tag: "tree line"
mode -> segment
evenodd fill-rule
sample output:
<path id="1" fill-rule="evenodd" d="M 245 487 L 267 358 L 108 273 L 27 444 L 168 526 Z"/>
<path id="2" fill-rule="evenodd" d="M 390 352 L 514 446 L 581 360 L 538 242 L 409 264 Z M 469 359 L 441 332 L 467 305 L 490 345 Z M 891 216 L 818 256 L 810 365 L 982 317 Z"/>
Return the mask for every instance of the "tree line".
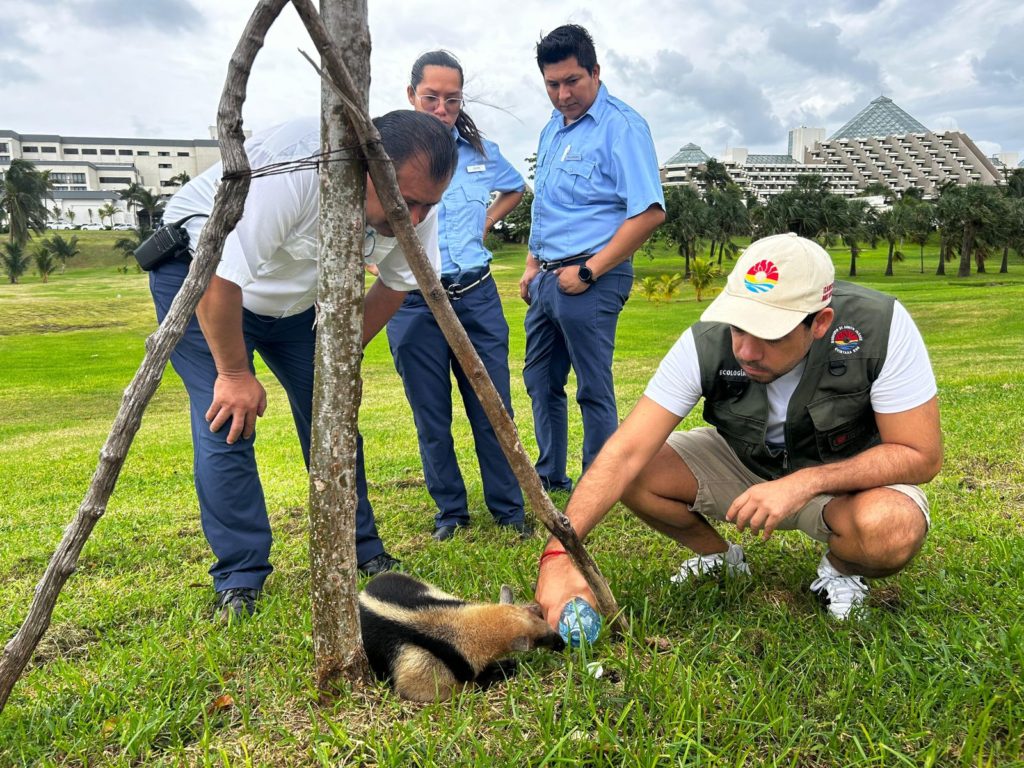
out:
<path id="1" fill-rule="evenodd" d="M 986 265 L 994 255 L 1001 255 L 999 273 L 1007 272 L 1010 249 L 1024 256 L 1024 168 L 1013 169 L 1005 186 L 945 184 L 934 201 L 923 200 L 919 189 L 909 188 L 897 197 L 881 184 L 869 185 L 859 196 L 851 198 L 830 192 L 826 178 L 815 174 L 797 175 L 795 186 L 763 203 L 734 184 L 723 164 L 711 158 L 693 174 L 703 186 L 703 194 L 691 185 L 666 187 L 666 220 L 658 234 L 673 243 L 684 260 L 687 278 L 701 244 L 710 242 L 709 259 L 721 266 L 723 255 L 734 256 L 739 249 L 732 239 L 742 237 L 758 238 L 790 231 L 819 242 L 826 247 L 841 245 L 850 251 L 849 276 L 855 276 L 861 245 L 869 242 L 874 249 L 881 241 L 889 244 L 885 275 L 893 275 L 893 263 L 905 259 L 901 246 L 908 242 L 919 246 L 920 270 L 924 272 L 924 247 L 936 232 L 941 246 L 935 274 L 945 275 L 947 262 L 958 260 L 957 277 L 970 276 L 972 260 L 978 273 L 986 273 Z M 878 209 L 865 198 L 873 193 L 886 198 L 886 206 Z"/>
<path id="2" fill-rule="evenodd" d="M 1001 256 L 999 272 L 1007 273 L 1010 250 L 1024 256 L 1024 168 L 1013 169 L 1004 186 L 945 184 L 934 201 L 923 200 L 919 188 L 908 188 L 897 198 L 882 184 L 871 184 L 853 199 L 830 191 L 826 178 L 815 174 L 797 175 L 795 186 L 763 203 L 734 183 L 723 164 L 712 157 L 693 173 L 703 190 L 690 185 L 666 187 L 666 220 L 651 239 L 671 243 L 684 259 L 684 280 L 692 280 L 695 268 L 700 274 L 736 255 L 740 249 L 734 240 L 789 232 L 820 241 L 826 248 L 841 245 L 850 251 L 849 276 L 856 276 L 861 245 L 869 242 L 873 248 L 883 241 L 889 245 L 885 275 L 893 275 L 893 264 L 906 258 L 902 248 L 908 242 L 919 247 L 920 271 L 924 272 L 924 248 L 935 233 L 939 239 L 939 256 L 934 273 L 944 276 L 947 262 L 957 261 L 957 277 L 970 276 L 971 269 L 984 274 L 993 255 Z M 79 253 L 77 236 L 66 239 L 57 234 L 39 241 L 32 255 L 26 250 L 31 233 L 45 234 L 51 212 L 46 206 L 52 195 L 49 171 L 40 171 L 30 162 L 17 158 L 10 163 L 0 186 L 0 224 L 9 232 L 0 259 L 9 281 L 16 282 L 34 262 L 43 280 Z M 126 260 L 160 220 L 164 203 L 160 196 L 133 182 L 118 194 L 130 212 L 136 212 L 139 226 L 116 241 L 114 248 L 122 252 Z M 494 235 L 506 241 L 524 243 L 529 239 L 531 194 L 528 190 L 521 204 L 508 215 Z M 874 194 L 886 198 L 887 206 L 876 209 L 865 197 Z M 109 203 L 97 212 L 112 222 L 117 207 Z M 708 258 L 698 262 L 698 252 L 709 244 Z M 536 156 L 528 158 L 532 179 Z M 186 184 L 188 175 L 182 174 L 175 180 Z M 59 219 L 62 213 L 56 206 L 52 212 Z"/>

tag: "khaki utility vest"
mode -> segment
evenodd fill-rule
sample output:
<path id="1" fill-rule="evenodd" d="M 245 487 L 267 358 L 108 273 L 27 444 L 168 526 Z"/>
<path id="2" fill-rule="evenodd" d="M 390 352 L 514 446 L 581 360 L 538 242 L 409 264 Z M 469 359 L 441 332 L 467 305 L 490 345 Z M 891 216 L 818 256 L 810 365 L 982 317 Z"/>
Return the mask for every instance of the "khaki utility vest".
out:
<path id="1" fill-rule="evenodd" d="M 813 342 L 807 356 L 805 370 L 788 406 L 783 450 L 770 449 L 765 442 L 769 409 L 766 385 L 749 380 L 732 353 L 730 326 L 719 323 L 697 323 L 692 328 L 699 360 L 704 401 L 703 419 L 714 426 L 751 472 L 770 480 L 802 468 L 845 459 L 881 442 L 870 401 L 870 389 L 885 361 L 895 298 L 850 283 L 836 282 L 830 306 L 835 310 L 835 320 L 826 335 Z"/>

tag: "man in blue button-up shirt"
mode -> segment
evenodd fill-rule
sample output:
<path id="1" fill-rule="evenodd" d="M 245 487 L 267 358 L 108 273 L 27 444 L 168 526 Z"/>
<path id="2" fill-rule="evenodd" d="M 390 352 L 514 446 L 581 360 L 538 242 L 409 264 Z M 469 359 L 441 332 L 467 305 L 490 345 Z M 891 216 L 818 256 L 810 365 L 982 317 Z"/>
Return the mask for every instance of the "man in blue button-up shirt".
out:
<path id="1" fill-rule="evenodd" d="M 653 142 L 647 122 L 627 105 L 610 95 L 602 82 L 590 33 L 578 25 L 564 25 L 551 32 L 537 44 L 537 59 L 554 112 L 541 134 L 538 149 L 531 234 L 525 272 L 520 282 L 521 297 L 530 305 L 525 320 L 526 338 L 525 383 L 531 399 L 539 453 L 536 468 L 547 490 L 571 490 L 572 482 L 566 474 L 568 417 L 565 387 L 571 365 L 577 376 L 577 397 L 584 425 L 583 466 L 584 472 L 619 424 L 611 369 L 617 319 L 633 284 L 631 256 L 664 219 L 664 201 Z"/>

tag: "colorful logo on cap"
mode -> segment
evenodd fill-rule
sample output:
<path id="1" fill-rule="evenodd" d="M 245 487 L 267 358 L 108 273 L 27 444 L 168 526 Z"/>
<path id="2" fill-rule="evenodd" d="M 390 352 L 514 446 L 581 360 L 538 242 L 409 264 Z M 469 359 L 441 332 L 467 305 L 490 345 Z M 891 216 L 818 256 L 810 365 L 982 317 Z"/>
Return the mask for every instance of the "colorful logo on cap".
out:
<path id="1" fill-rule="evenodd" d="M 851 355 L 858 351 L 863 341 L 863 335 L 853 326 L 845 325 L 839 327 L 832 333 L 831 340 L 836 352 L 846 355 Z"/>
<path id="2" fill-rule="evenodd" d="M 775 265 L 771 261 L 763 260 L 751 267 L 746 274 L 745 279 L 745 284 L 748 291 L 759 294 L 768 292 L 775 287 L 779 277 L 778 271 Z"/>

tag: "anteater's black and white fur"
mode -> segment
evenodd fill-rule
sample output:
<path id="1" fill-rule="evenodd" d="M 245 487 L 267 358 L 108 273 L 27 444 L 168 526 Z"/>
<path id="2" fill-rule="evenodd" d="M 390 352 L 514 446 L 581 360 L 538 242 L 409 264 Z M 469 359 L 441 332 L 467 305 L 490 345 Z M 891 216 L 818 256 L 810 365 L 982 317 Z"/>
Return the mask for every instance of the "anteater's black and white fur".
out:
<path id="1" fill-rule="evenodd" d="M 390 681 L 395 691 L 404 698 L 417 701 L 444 701 L 469 685 L 485 687 L 515 672 L 515 663 L 511 660 L 498 661 L 509 653 L 540 647 L 562 650 L 565 646 L 561 637 L 547 625 L 538 605 L 487 604 L 467 602 L 403 574 L 388 571 L 374 577 L 360 594 L 359 603 L 363 642 L 372 670 L 378 678 Z"/>

